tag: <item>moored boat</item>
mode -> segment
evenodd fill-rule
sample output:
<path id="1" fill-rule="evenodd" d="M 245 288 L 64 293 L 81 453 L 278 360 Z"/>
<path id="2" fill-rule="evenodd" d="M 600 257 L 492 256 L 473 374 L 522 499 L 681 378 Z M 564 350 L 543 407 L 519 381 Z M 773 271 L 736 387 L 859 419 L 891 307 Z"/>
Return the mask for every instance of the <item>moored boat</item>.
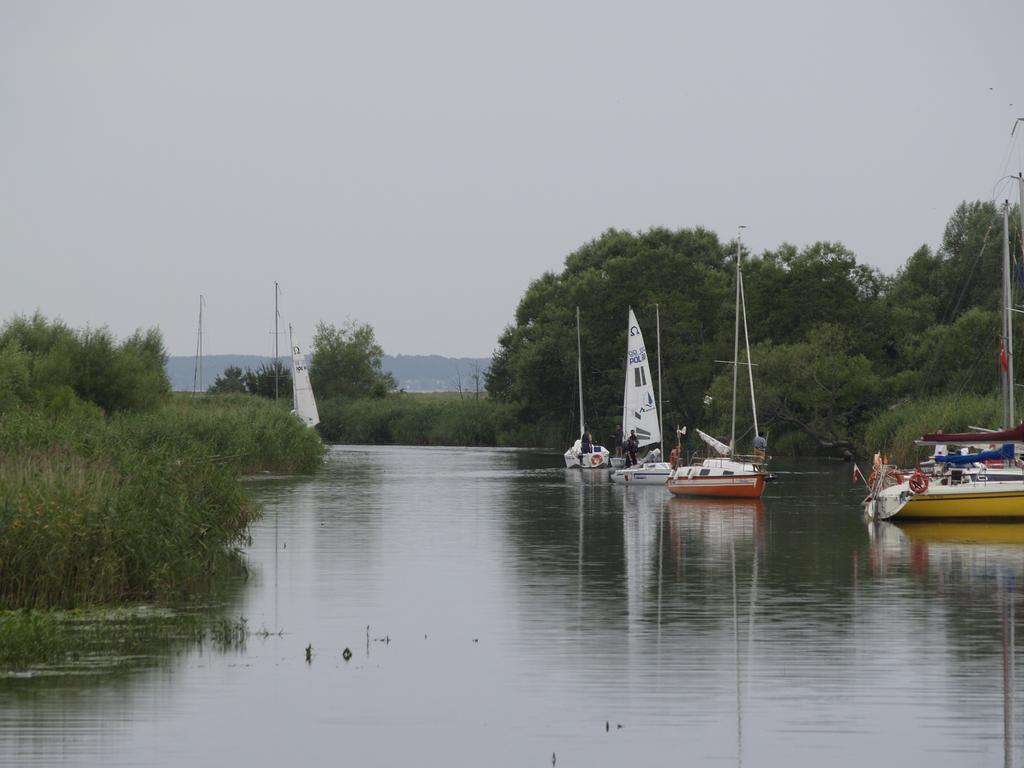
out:
<path id="1" fill-rule="evenodd" d="M 655 398 L 648 357 L 642 334 L 631 307 L 628 315 L 627 356 L 622 423 L 624 435 L 635 434 L 640 447 L 658 444 L 663 440 L 658 407 Z M 673 468 L 669 463 L 661 460 L 662 454 L 660 448 L 656 448 L 635 465 L 617 469 L 612 474 L 612 482 L 629 484 L 663 485 L 671 474 Z"/>
<path id="2" fill-rule="evenodd" d="M 666 482 L 666 486 L 671 493 L 678 496 L 697 496 L 727 498 L 760 498 L 764 493 L 767 476 L 761 465 L 735 458 L 722 457 L 704 459 L 701 463 L 680 467 L 674 471 Z"/>
<path id="3" fill-rule="evenodd" d="M 864 504 L 865 514 L 873 520 L 944 519 L 948 520 L 991 519 L 1024 519 L 1024 470 L 1018 457 L 1024 442 L 1024 423 L 1016 425 L 1014 398 L 1012 317 L 1015 310 L 1011 297 L 1008 203 L 1003 210 L 1003 271 L 1002 326 L 1000 342 L 1000 379 L 1002 395 L 1002 430 L 926 434 L 916 441 L 917 445 L 943 446 L 942 452 L 937 449 L 927 469 L 921 466 L 908 473 L 903 473 L 876 457 Z M 945 453 L 945 446 L 962 446 L 967 453 Z M 1024 178 L 1021 178 L 1021 198 L 1024 202 Z"/>
<path id="4" fill-rule="evenodd" d="M 609 452 L 605 447 L 592 443 L 586 446 L 583 445 L 583 435 L 587 434 L 584 418 L 583 391 L 582 382 L 582 354 L 580 332 L 579 308 L 577 306 L 576 314 L 578 353 L 578 367 L 579 420 L 580 436 L 574 443 L 563 455 L 566 468 L 596 469 L 607 466 L 609 459 Z"/>
<path id="5" fill-rule="evenodd" d="M 1024 519 L 1024 471 L 1015 457 L 1017 445 L 1024 445 L 1024 423 L 1015 428 L 996 432 L 938 433 L 924 435 L 916 442 L 921 445 L 959 445 L 972 446 L 1001 444 L 1001 448 L 964 454 L 936 455 L 928 471 L 920 467 L 906 473 L 883 462 L 877 462 L 868 481 L 869 493 L 864 503 L 867 516 L 873 520 L 944 519 Z M 1001 461 L 1001 466 L 984 471 L 978 471 L 977 467 L 993 461 Z"/>
<path id="6" fill-rule="evenodd" d="M 748 456 L 736 454 L 736 406 L 738 371 L 741 364 L 746 366 L 748 373 L 754 435 L 761 436 L 758 426 L 752 367 L 746 320 L 741 263 L 741 243 L 737 237 L 736 274 L 736 315 L 733 368 L 732 411 L 732 423 L 730 441 L 728 445 L 700 430 L 696 430 L 702 440 L 716 452 L 717 456 L 675 468 L 666 482 L 667 489 L 676 496 L 702 496 L 724 498 L 759 498 L 763 495 L 767 478 L 764 455 Z M 741 363 L 739 359 L 739 332 L 741 319 L 743 324 L 747 362 Z"/>

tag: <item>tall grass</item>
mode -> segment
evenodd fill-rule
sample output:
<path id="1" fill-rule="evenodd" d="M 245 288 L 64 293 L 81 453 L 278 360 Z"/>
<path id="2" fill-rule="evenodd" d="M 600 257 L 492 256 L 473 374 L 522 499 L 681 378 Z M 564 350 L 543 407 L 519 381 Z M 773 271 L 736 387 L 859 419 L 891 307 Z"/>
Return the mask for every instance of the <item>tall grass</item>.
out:
<path id="1" fill-rule="evenodd" d="M 512 406 L 484 398 L 428 397 L 405 394 L 399 394 L 384 398 L 352 400 L 337 398 L 320 403 L 321 433 L 331 442 L 365 444 L 451 445 L 463 446 L 506 445 L 515 444 L 515 412 Z"/>
<path id="2" fill-rule="evenodd" d="M 933 398 L 908 401 L 877 416 L 869 422 L 865 430 L 864 447 L 868 453 L 880 452 L 889 456 L 890 460 L 902 464 L 912 464 L 917 460 L 919 451 L 912 442 L 923 434 L 941 431 L 950 432 L 966 431 L 972 426 L 995 426 L 1000 420 L 998 398 L 990 395 L 961 394 L 937 396 Z"/>
<path id="3" fill-rule="evenodd" d="M 211 458 L 227 465 L 244 474 L 266 471 L 303 473 L 312 471 L 321 464 L 325 448 L 316 431 L 308 428 L 288 410 L 285 404 L 246 395 L 217 395 L 195 398 L 185 396 L 173 398 L 161 408 L 151 413 L 131 416 L 116 417 L 112 422 L 130 439 L 142 446 L 184 450 L 199 443 L 209 450 Z"/>
<path id="4" fill-rule="evenodd" d="M 18 410 L 0 417 L 0 599 L 0 608 L 71 606 L 139 600 L 186 598 L 240 567 L 239 548 L 246 540 L 248 525 L 259 513 L 236 478 L 239 472 L 260 470 L 305 471 L 317 466 L 324 450 L 318 436 L 286 411 L 262 400 L 242 397 L 237 400 L 176 401 L 149 414 L 106 418 L 91 412 L 62 417 Z"/>

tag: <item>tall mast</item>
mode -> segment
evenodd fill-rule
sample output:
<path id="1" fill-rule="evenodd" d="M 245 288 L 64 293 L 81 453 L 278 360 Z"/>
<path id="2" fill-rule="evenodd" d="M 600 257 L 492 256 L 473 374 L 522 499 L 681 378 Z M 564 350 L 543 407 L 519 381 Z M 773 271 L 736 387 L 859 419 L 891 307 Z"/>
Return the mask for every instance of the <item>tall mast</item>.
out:
<path id="1" fill-rule="evenodd" d="M 204 382 L 203 377 L 203 317 L 204 296 L 201 293 L 199 304 L 199 314 L 197 338 L 197 345 L 196 358 L 194 372 L 193 395 L 202 390 Z"/>
<path id="2" fill-rule="evenodd" d="M 659 445 L 662 457 L 664 457 L 664 432 L 662 427 L 663 423 L 662 383 L 661 349 L 660 348 L 660 313 L 659 306 L 656 302 L 656 326 L 658 359 L 658 385 L 659 403 L 658 412 L 659 424 L 658 426 L 661 439 Z"/>
<path id="3" fill-rule="evenodd" d="M 740 314 L 741 286 L 741 240 L 742 230 L 746 226 L 741 224 L 738 228 L 736 262 L 736 309 L 734 343 L 733 377 L 732 396 L 732 411 L 730 441 L 729 447 L 731 455 L 735 455 L 736 405 L 737 388 Z"/>
<path id="4" fill-rule="evenodd" d="M 1005 368 L 1002 373 L 1003 411 L 1003 429 L 1013 428 L 1014 410 L 1012 335 L 1012 324 L 1011 320 L 1012 310 L 1010 271 L 1009 225 L 1009 202 L 1005 200 L 1003 214 L 1003 325 L 1002 340 Z"/>
<path id="5" fill-rule="evenodd" d="M 1018 177 L 1019 207 L 1019 211 L 1021 226 L 1019 245 L 1021 246 L 1022 252 L 1022 267 L 1024 267 L 1024 173 L 1019 172 Z"/>
<path id="6" fill-rule="evenodd" d="M 1018 172 L 1018 179 L 1019 205 L 1019 213 L 1021 224 L 1019 241 L 1022 251 L 1022 257 L 1019 268 L 1024 269 L 1024 173 Z M 1011 342 L 1008 353 L 1008 373 L 1010 385 L 1010 408 L 1011 422 L 1009 426 L 1011 428 L 1016 425 L 1016 414 L 1014 406 L 1014 393 L 1012 331 L 1012 325 L 1009 329 Z M 1012 317 L 1012 310 L 1008 315 Z"/>
<path id="7" fill-rule="evenodd" d="M 279 334 L 278 327 L 279 315 L 278 306 L 279 286 L 277 280 L 274 283 L 275 300 L 274 325 L 274 375 L 275 383 L 274 394 L 275 402 L 279 397 L 279 370 L 280 368 L 278 340 Z"/>
<path id="8" fill-rule="evenodd" d="M 753 365 L 750 353 L 749 337 L 745 307 L 745 292 L 743 288 L 742 275 L 740 275 L 740 296 L 741 300 L 740 305 L 742 310 L 743 324 L 750 390 L 754 432 L 755 436 L 759 435 L 759 430 L 757 418 L 756 403 L 752 371 Z"/>
<path id="9" fill-rule="evenodd" d="M 627 356 L 625 376 L 625 388 L 623 396 L 623 403 L 620 427 L 623 432 L 622 441 L 626 437 L 625 433 L 628 422 L 628 408 L 630 385 L 630 361 L 629 357 L 630 339 L 630 332 L 629 321 L 632 317 L 632 309 L 629 305 L 627 317 Z"/>
<path id="10" fill-rule="evenodd" d="M 578 382 L 580 410 L 579 433 L 582 436 L 584 429 L 584 415 L 583 400 L 582 377 L 581 349 L 580 326 L 580 317 L 579 308 L 577 305 L 576 310 L 577 338 L 578 346 Z"/>
<path id="11" fill-rule="evenodd" d="M 289 338 L 291 353 L 291 357 L 292 361 L 291 365 L 293 396 L 293 410 L 298 414 L 297 381 L 297 377 L 295 373 L 295 361 L 296 347 L 291 323 L 288 324 L 289 332 Z"/>

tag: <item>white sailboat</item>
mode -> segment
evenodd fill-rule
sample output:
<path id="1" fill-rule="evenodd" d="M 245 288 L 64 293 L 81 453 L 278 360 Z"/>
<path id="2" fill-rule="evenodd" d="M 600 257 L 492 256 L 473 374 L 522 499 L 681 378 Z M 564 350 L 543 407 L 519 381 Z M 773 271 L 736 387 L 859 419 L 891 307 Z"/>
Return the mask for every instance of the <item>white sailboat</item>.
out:
<path id="1" fill-rule="evenodd" d="M 570 468 L 601 468 L 607 466 L 609 458 L 609 451 L 602 446 L 595 444 L 590 444 L 588 453 L 583 451 L 582 436 L 586 430 L 584 416 L 582 377 L 582 358 L 580 334 L 579 308 L 577 306 L 576 313 L 578 356 L 578 383 L 580 414 L 579 428 L 581 437 L 564 453 L 565 467 Z"/>
<path id="2" fill-rule="evenodd" d="M 289 331 L 292 354 L 293 411 L 310 429 L 319 423 L 319 415 L 309 377 L 305 356 L 297 342 L 291 325 L 289 323 Z"/>
<path id="3" fill-rule="evenodd" d="M 622 421 L 624 437 L 628 437 L 632 431 L 637 435 L 639 448 L 654 445 L 660 445 L 662 438 L 659 410 L 656 403 L 648 357 L 642 334 L 631 307 L 628 316 L 628 331 L 627 358 Z M 618 483 L 663 485 L 673 470 L 669 463 L 661 460 L 661 451 L 658 447 L 650 453 L 647 458 L 634 466 L 616 470 L 612 475 L 612 480 Z"/>

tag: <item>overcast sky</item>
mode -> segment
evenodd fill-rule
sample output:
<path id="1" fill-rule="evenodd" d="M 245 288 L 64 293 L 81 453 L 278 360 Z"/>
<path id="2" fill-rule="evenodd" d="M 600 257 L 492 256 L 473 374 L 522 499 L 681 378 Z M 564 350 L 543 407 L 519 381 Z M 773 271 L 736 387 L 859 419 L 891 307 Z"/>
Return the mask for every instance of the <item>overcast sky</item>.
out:
<path id="1" fill-rule="evenodd" d="M 1007 196 L 996 182 L 1021 168 L 1024 129 L 1009 137 L 1014 118 L 1024 115 L 1024 1 L 990 2 L 689 2 L 647 2 L 435 0 L 431 2 L 197 1 L 0 2 L 0 319 L 37 310 L 77 327 L 106 325 L 120 338 L 140 327 L 159 326 L 170 354 L 194 354 L 199 296 L 205 295 L 205 350 L 210 353 L 270 353 L 275 279 L 281 283 L 281 312 L 308 344 L 317 320 L 369 322 L 386 353 L 489 356 L 528 284 L 606 228 L 708 227 L 728 241 L 744 223 L 744 241 L 754 252 L 824 239 L 843 242 L 863 260 L 891 274 L 922 244 L 937 245 L 947 218 L 960 201 Z"/>

